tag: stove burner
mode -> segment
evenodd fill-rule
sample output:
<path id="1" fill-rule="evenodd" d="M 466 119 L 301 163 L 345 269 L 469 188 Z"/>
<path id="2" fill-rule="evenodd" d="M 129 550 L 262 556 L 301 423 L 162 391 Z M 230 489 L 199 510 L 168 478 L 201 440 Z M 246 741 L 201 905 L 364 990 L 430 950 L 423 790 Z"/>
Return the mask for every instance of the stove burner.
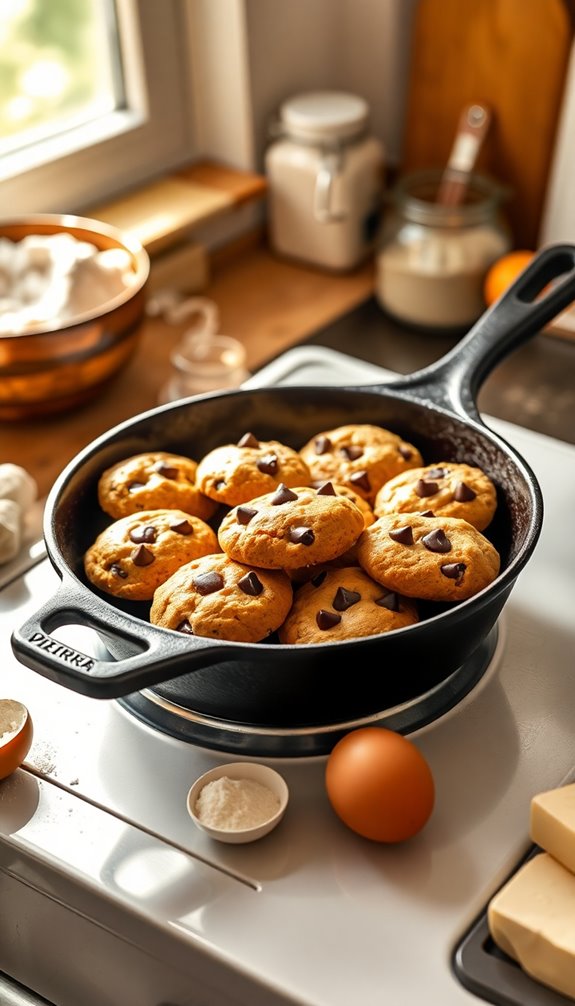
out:
<path id="1" fill-rule="evenodd" d="M 500 629 L 497 624 L 467 661 L 448 677 L 425 693 L 401 704 L 344 722 L 294 728 L 268 727 L 216 718 L 184 707 L 150 689 L 141 691 L 116 700 L 123 708 L 147 725 L 180 740 L 213 750 L 239 754 L 267 757 L 306 757 L 329 754 L 338 739 L 351 730 L 372 725 L 383 726 L 403 734 L 412 733 L 436 721 L 458 705 L 473 688 L 498 666 Z"/>

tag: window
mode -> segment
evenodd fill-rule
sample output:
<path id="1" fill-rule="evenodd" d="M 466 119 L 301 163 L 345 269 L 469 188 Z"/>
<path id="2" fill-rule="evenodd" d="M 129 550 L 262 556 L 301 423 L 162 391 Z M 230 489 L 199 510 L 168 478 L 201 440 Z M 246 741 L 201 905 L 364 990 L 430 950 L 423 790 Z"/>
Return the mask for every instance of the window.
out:
<path id="1" fill-rule="evenodd" d="M 47 5 L 39 0 L 12 0 L 0 7 L 0 38 L 2 45 L 0 64 L 2 87 L 0 94 L 0 132 L 5 152 L 22 149 L 44 138 L 68 131 L 76 125 L 93 121 L 125 106 L 121 54 L 115 8 L 112 0 L 63 0 Z"/>
<path id="2" fill-rule="evenodd" d="M 190 78 L 188 6 L 184 0 L 49 0 L 2 0 L 0 7 L 0 199 L 1 213 L 77 212 L 193 159 L 194 151 Z"/>

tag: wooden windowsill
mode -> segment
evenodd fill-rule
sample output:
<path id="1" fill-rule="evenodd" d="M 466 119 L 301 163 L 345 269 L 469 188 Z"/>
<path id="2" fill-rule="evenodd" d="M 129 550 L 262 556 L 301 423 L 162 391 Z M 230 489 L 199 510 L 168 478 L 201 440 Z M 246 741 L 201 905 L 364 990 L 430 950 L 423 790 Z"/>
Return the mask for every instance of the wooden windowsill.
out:
<path id="1" fill-rule="evenodd" d="M 133 235 L 141 242 L 152 257 L 192 235 L 195 228 L 247 204 L 257 202 L 265 197 L 267 186 L 265 177 L 258 174 L 230 169 L 212 162 L 201 162 L 180 170 L 167 177 L 147 185 L 117 200 L 91 207 L 88 214 Z"/>

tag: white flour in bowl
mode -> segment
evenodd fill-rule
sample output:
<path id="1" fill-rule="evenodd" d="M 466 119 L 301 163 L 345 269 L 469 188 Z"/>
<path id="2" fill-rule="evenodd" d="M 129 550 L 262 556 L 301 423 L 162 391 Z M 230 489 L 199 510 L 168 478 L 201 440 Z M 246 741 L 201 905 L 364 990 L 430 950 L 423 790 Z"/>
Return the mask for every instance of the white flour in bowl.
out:
<path id="1" fill-rule="evenodd" d="M 280 802 L 277 796 L 267 787 L 251 779 L 232 779 L 224 776 L 207 783 L 201 790 L 194 806 L 194 814 L 205 826 L 225 830 L 242 830 L 256 827 L 270 820 L 279 810 Z"/>
<path id="2" fill-rule="evenodd" d="M 30 235 L 17 242 L 0 237 L 0 335 L 4 336 L 28 334 L 47 326 L 69 321 L 82 314 L 96 310 L 132 285 L 136 278 L 130 253 L 120 248 L 99 249 L 91 243 L 78 240 L 70 234 L 64 232 L 50 235 Z"/>

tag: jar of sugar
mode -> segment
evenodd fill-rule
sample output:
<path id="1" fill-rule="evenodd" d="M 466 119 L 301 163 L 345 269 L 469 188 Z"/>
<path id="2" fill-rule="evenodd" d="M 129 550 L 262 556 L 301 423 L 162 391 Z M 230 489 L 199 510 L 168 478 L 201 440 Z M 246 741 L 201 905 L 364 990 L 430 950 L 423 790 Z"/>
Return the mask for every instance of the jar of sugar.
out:
<path id="1" fill-rule="evenodd" d="M 511 234 L 503 216 L 501 205 L 507 191 L 481 175 L 472 175 L 464 203 L 447 207 L 436 200 L 442 172 L 426 171 L 408 175 L 399 181 L 389 195 L 389 201 L 376 257 L 376 296 L 381 306 L 396 319 L 418 329 L 466 329 L 485 311 L 483 286 L 489 266 L 511 248 Z"/>
<path id="2" fill-rule="evenodd" d="M 283 103 L 271 127 L 273 139 L 265 154 L 265 165 L 268 182 L 268 213 L 270 242 L 273 250 L 282 256 L 332 271 L 348 271 L 373 253 L 381 215 L 384 184 L 385 158 L 383 144 L 369 132 L 369 106 L 361 96 L 335 91 L 320 91 L 296 95 Z"/>

